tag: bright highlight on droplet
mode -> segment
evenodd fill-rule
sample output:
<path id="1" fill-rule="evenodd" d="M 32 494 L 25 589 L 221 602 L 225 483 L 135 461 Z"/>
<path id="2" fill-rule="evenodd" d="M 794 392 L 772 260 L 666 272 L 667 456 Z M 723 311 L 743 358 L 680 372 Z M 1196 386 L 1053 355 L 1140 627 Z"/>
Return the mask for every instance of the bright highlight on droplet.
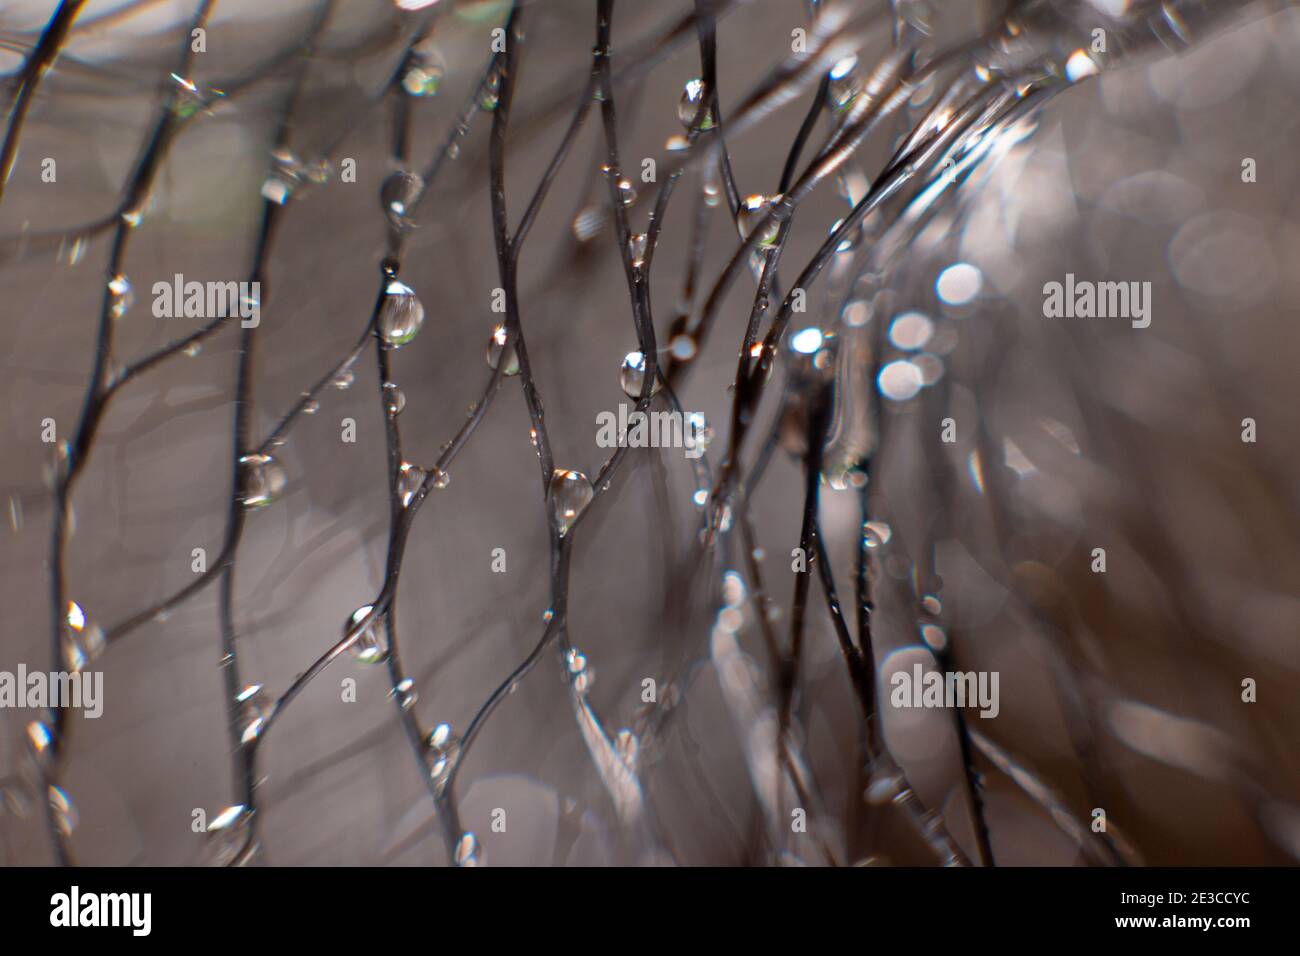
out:
<path id="1" fill-rule="evenodd" d="M 941 273 L 936 282 L 936 290 L 941 300 L 947 304 L 958 306 L 967 304 L 976 298 L 982 289 L 983 280 L 981 272 L 976 266 L 962 262 L 948 267 Z"/>

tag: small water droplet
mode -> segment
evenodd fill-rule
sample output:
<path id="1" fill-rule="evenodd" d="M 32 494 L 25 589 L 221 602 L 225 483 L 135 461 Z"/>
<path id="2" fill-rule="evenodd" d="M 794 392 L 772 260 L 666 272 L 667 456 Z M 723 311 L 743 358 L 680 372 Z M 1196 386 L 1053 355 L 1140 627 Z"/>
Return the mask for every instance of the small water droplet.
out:
<path id="1" fill-rule="evenodd" d="M 639 398 L 644 384 L 646 371 L 645 355 L 638 350 L 627 354 L 624 359 L 620 372 L 620 380 L 622 388 L 625 394 L 634 399 Z M 652 395 L 658 392 L 661 383 L 654 381 L 651 391 Z"/>
<path id="2" fill-rule="evenodd" d="M 566 654 L 565 661 L 574 690 L 579 694 L 585 694 L 589 689 L 593 681 L 594 676 L 585 655 L 575 648 L 570 648 Z"/>
<path id="3" fill-rule="evenodd" d="M 472 832 L 465 832 L 457 843 L 454 853 L 455 865 L 459 867 L 476 867 L 482 865 L 482 852 L 476 837 Z"/>
<path id="4" fill-rule="evenodd" d="M 383 183 L 380 194 L 381 205 L 390 224 L 397 229 L 407 228 L 414 224 L 411 218 L 415 205 L 424 190 L 424 181 L 418 174 L 404 170 L 400 170 L 391 174 Z"/>
<path id="5" fill-rule="evenodd" d="M 314 415 L 319 409 L 319 404 L 315 399 L 310 399 L 305 402 L 302 408 L 302 413 L 306 415 Z"/>
<path id="6" fill-rule="evenodd" d="M 358 662 L 367 664 L 383 662 L 387 657 L 387 649 L 381 634 L 383 615 L 376 615 L 349 646 L 349 651 Z M 343 636 L 347 635 L 353 627 L 366 617 L 373 609 L 373 605 L 365 605 L 360 607 L 351 614 L 343 626 Z"/>
<path id="7" fill-rule="evenodd" d="M 635 774 L 639 759 L 639 739 L 635 733 L 629 729 L 624 728 L 619 731 L 615 739 L 615 748 L 623 762 Z"/>
<path id="8" fill-rule="evenodd" d="M 867 787 L 865 795 L 868 802 L 875 806 L 883 806 L 895 798 L 899 792 L 899 779 L 894 773 L 877 773 L 872 776 Z"/>
<path id="9" fill-rule="evenodd" d="M 431 780 L 437 790 L 441 791 L 448 781 L 461 747 L 461 740 L 453 734 L 451 725 L 444 722 L 436 726 L 429 734 L 426 741 L 426 752 L 425 756 Z"/>
<path id="10" fill-rule="evenodd" d="M 109 311 L 113 318 L 121 318 L 133 303 L 133 296 L 131 283 L 125 275 L 119 274 L 110 279 L 107 286 L 109 294 Z"/>
<path id="11" fill-rule="evenodd" d="M 853 54 L 836 62 L 829 71 L 828 98 L 833 109 L 845 109 L 852 105 L 862 90 L 858 77 L 858 58 Z"/>
<path id="12" fill-rule="evenodd" d="M 501 79 L 499 72 L 494 70 L 486 79 L 480 91 L 479 104 L 482 110 L 489 112 L 494 111 L 499 103 Z"/>
<path id="13" fill-rule="evenodd" d="M 65 836 L 70 836 L 78 824 L 78 815 L 75 807 L 65 791 L 59 787 L 51 785 L 48 789 L 48 797 L 54 826 Z"/>
<path id="14" fill-rule="evenodd" d="M 270 456 L 261 454 L 254 454 L 241 457 L 238 462 L 245 471 L 243 503 L 246 508 L 253 508 L 267 506 L 282 492 L 286 483 L 286 477 L 282 466 Z"/>
<path id="15" fill-rule="evenodd" d="M 555 469 L 550 484 L 550 494 L 557 525 L 561 536 L 565 534 L 580 514 L 594 497 L 594 489 L 585 474 L 571 470 Z"/>
<path id="16" fill-rule="evenodd" d="M 263 731 L 271 709 L 271 702 L 260 684 L 249 684 L 237 694 L 235 700 L 240 713 L 241 743 L 248 745 L 255 741 Z"/>
<path id="17" fill-rule="evenodd" d="M 404 410 L 406 403 L 406 399 L 404 394 L 400 388 L 390 381 L 384 385 L 385 395 L 385 405 L 387 410 L 390 415 L 397 416 Z"/>
<path id="18" fill-rule="evenodd" d="M 413 679 L 408 677 L 399 682 L 394 690 L 390 692 L 390 696 L 396 696 L 402 709 L 409 710 L 418 702 L 418 694 Z"/>
<path id="19" fill-rule="evenodd" d="M 425 319 L 424 307 L 412 289 L 395 278 L 387 284 L 385 297 L 378 320 L 378 328 L 381 336 L 390 347 L 399 347 L 411 341 L 419 331 Z"/>
<path id="20" fill-rule="evenodd" d="M 512 342 L 507 349 L 508 334 L 504 324 L 498 324 L 492 331 L 487 348 L 486 359 L 490 368 L 497 369 L 504 351 L 509 353 L 503 374 L 507 376 L 519 374 L 520 368 L 515 348 Z"/>
<path id="21" fill-rule="evenodd" d="M 692 126 L 706 94 L 706 87 L 701 79 L 695 78 L 686 83 L 683 94 L 679 102 L 678 111 L 679 121 L 689 130 Z M 707 109 L 704 114 L 699 125 L 699 129 L 704 130 L 711 129 L 714 125 L 714 120 L 711 109 Z"/>
<path id="22" fill-rule="evenodd" d="M 694 358 L 699 348 L 694 337 L 687 333 L 679 333 L 670 340 L 670 351 L 673 357 L 680 361 L 688 361 Z"/>
<path id="23" fill-rule="evenodd" d="M 32 721 L 27 726 L 27 739 L 32 752 L 39 764 L 48 760 L 52 752 L 53 744 L 53 738 L 49 728 L 45 723 L 38 721 Z"/>
<path id="24" fill-rule="evenodd" d="M 203 347 L 201 341 L 194 341 L 184 347 L 183 352 L 186 356 L 191 358 L 196 357 L 201 353 Z"/>
<path id="25" fill-rule="evenodd" d="M 436 95 L 446 72 L 446 65 L 439 49 L 429 38 L 413 47 L 409 68 L 402 78 L 402 86 L 409 95 L 420 97 Z"/>
<path id="26" fill-rule="evenodd" d="M 65 665 L 70 672 L 79 673 L 101 655 L 106 646 L 104 632 L 99 626 L 88 619 L 81 606 L 74 601 L 69 601 L 65 617 L 66 623 L 63 634 L 63 649 Z"/>
<path id="27" fill-rule="evenodd" d="M 636 191 L 628 180 L 624 179 L 619 182 L 617 186 L 618 194 L 621 201 L 624 206 L 631 206 L 636 202 L 637 195 Z"/>
<path id="28" fill-rule="evenodd" d="M 333 387 L 341 391 L 347 390 L 353 383 L 355 379 L 355 372 L 350 363 L 342 368 L 334 378 L 331 383 Z"/>

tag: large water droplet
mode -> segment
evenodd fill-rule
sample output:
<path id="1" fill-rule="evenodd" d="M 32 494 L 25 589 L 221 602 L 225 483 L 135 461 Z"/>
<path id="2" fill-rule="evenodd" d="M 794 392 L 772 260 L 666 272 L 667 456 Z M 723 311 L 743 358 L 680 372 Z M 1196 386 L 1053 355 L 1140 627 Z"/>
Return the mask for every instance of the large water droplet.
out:
<path id="1" fill-rule="evenodd" d="M 407 228 L 413 224 L 411 217 L 415 206 L 424 188 L 424 181 L 418 174 L 404 170 L 400 170 L 391 174 L 383 183 L 380 195 L 381 205 L 391 225 L 395 228 Z"/>
<path id="2" fill-rule="evenodd" d="M 398 480 L 398 491 L 399 499 L 404 507 L 408 506 L 418 492 L 424 481 L 427 473 L 423 468 L 404 462 L 399 469 Z"/>
<path id="3" fill-rule="evenodd" d="M 706 87 L 701 79 L 696 78 L 687 82 L 678 107 L 678 118 L 685 127 L 691 128 L 706 93 Z M 711 109 L 707 109 L 700 123 L 699 129 L 704 130 L 711 129 L 714 125 L 714 120 Z"/>
<path id="4" fill-rule="evenodd" d="M 503 374 L 509 376 L 518 375 L 520 368 L 514 344 L 506 345 L 508 337 L 506 328 L 504 324 L 498 324 L 492 331 L 487 348 L 486 356 L 487 364 L 495 370 L 500 362 L 503 351 L 508 352 L 508 356 Z"/>
<path id="5" fill-rule="evenodd" d="M 639 351 L 634 351 L 626 355 L 620 371 L 620 380 L 622 388 L 626 395 L 635 399 L 639 398 L 644 384 L 646 371 L 645 355 Z M 651 395 L 655 394 L 659 390 L 660 384 L 657 380 L 652 384 Z"/>
<path id="6" fill-rule="evenodd" d="M 245 471 L 243 505 L 248 508 L 262 507 L 271 503 L 283 490 L 286 483 L 285 473 L 281 465 L 270 456 L 262 454 L 254 454 L 241 457 L 238 462 Z"/>
<path id="7" fill-rule="evenodd" d="M 387 649 L 379 632 L 382 625 L 382 615 L 376 615 L 349 647 L 349 651 L 355 659 L 362 663 L 379 663 L 387 658 Z M 344 636 L 373 609 L 373 605 L 364 605 L 352 613 L 343 627 Z"/>
<path id="8" fill-rule="evenodd" d="M 571 470 L 555 469 L 550 484 L 550 490 L 552 505 L 560 534 L 564 535 L 579 515 L 594 497 L 594 489 L 585 474 Z"/>
<path id="9" fill-rule="evenodd" d="M 424 321 L 425 315 L 424 307 L 412 289 L 395 278 L 387 284 L 385 297 L 378 320 L 378 329 L 385 342 L 392 347 L 399 347 L 411 341 L 419 331 Z"/>
<path id="10" fill-rule="evenodd" d="M 644 266 L 648 245 L 648 236 L 644 233 L 634 233 L 628 236 L 628 254 L 633 268 L 639 269 Z"/>
<path id="11" fill-rule="evenodd" d="M 741 203 L 737 216 L 737 227 L 742 239 L 747 239 L 754 230 L 758 228 L 771 211 L 774 199 L 761 195 L 751 195 Z M 768 247 L 775 243 L 780 229 L 779 224 L 774 220 L 764 227 L 758 242 L 760 247 Z"/>

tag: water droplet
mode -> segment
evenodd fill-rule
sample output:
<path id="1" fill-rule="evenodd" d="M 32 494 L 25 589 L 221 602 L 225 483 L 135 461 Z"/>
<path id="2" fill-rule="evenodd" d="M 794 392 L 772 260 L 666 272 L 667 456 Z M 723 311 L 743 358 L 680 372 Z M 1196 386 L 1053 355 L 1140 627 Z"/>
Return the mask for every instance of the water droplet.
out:
<path id="1" fill-rule="evenodd" d="M 406 403 L 406 399 L 404 394 L 400 388 L 390 381 L 384 385 L 385 403 L 386 408 L 389 414 L 395 416 L 399 415 L 404 410 Z"/>
<path id="2" fill-rule="evenodd" d="M 419 175 L 405 170 L 400 170 L 391 174 L 383 183 L 380 194 L 381 205 L 391 225 L 398 229 L 407 228 L 413 225 L 411 214 L 424 189 L 424 181 Z"/>
<path id="3" fill-rule="evenodd" d="M 589 689 L 593 681 L 594 676 L 585 655 L 575 648 L 570 648 L 566 654 L 565 661 L 574 690 L 579 694 L 585 694 Z"/>
<path id="4" fill-rule="evenodd" d="M 497 368 L 504 350 L 509 354 L 503 374 L 507 376 L 519 374 L 520 368 L 516 352 L 513 343 L 506 347 L 508 336 L 505 324 L 498 324 L 492 331 L 487 348 L 486 357 L 487 363 L 492 370 Z"/>
<path id="5" fill-rule="evenodd" d="M 387 649 L 381 636 L 382 615 L 376 615 L 349 647 L 349 651 L 358 662 L 369 664 L 383 662 L 387 657 Z M 373 610 L 373 605 L 365 605 L 360 607 L 350 615 L 343 628 L 343 635 L 346 636 L 357 623 Z"/>
<path id="6" fill-rule="evenodd" d="M 844 109 L 850 106 L 861 92 L 861 87 L 858 80 L 858 58 L 853 54 L 836 62 L 829 72 L 828 98 L 833 108 Z"/>
<path id="7" fill-rule="evenodd" d="M 686 83 L 678 108 L 678 117 L 681 123 L 689 130 L 692 126 L 706 94 L 706 87 L 701 79 L 695 78 Z M 699 129 L 704 130 L 713 128 L 714 122 L 711 109 L 707 109 L 704 114 L 699 125 Z"/>
<path id="8" fill-rule="evenodd" d="M 942 612 L 942 604 L 940 600 L 937 596 L 931 594 L 923 597 L 921 603 L 922 608 L 928 615 L 937 616 Z"/>
<path id="9" fill-rule="evenodd" d="M 455 865 L 459 867 L 476 867 L 482 865 L 482 852 L 476 837 L 472 832 L 465 832 L 457 843 L 454 853 Z"/>
<path id="10" fill-rule="evenodd" d="M 419 331 L 424 321 L 425 315 L 424 307 L 412 289 L 403 283 L 394 279 L 387 284 L 385 297 L 378 320 L 378 329 L 385 342 L 392 347 L 399 347 L 411 341 Z"/>
<path id="11" fill-rule="evenodd" d="M 302 408 L 302 413 L 306 415 L 314 415 L 319 409 L 319 404 L 315 399 L 310 399 L 305 402 Z"/>
<path id="12" fill-rule="evenodd" d="M 241 457 L 238 462 L 245 471 L 243 503 L 246 508 L 262 507 L 271 503 L 283 490 L 286 483 L 285 473 L 281 465 L 270 456 L 261 454 L 254 454 Z"/>
<path id="13" fill-rule="evenodd" d="M 256 740 L 263 730 L 271 709 L 271 702 L 260 684 L 249 684 L 237 694 L 235 700 L 240 713 L 241 743 L 249 744 Z"/>
<path id="14" fill-rule="evenodd" d="M 741 204 L 737 216 L 737 227 L 742 239 L 747 239 L 769 214 L 776 197 L 771 198 L 758 194 L 747 197 Z M 758 243 L 760 247 L 769 247 L 775 244 L 780 228 L 778 223 L 774 220 L 764 227 Z"/>
<path id="15" fill-rule="evenodd" d="M 65 665 L 70 672 L 79 673 L 91 662 L 100 656 L 106 646 L 104 632 L 99 626 L 88 620 L 81 606 L 69 600 L 66 615 L 66 624 L 63 634 L 63 649 Z"/>
<path id="16" fill-rule="evenodd" d="M 556 469 L 550 483 L 550 494 L 553 508 L 560 535 L 564 535 L 581 513 L 594 497 L 594 489 L 585 474 L 577 471 Z"/>
<path id="17" fill-rule="evenodd" d="M 689 140 L 680 134 L 676 134 L 669 137 L 665 144 L 666 151 L 683 151 L 689 148 Z"/>
<path id="18" fill-rule="evenodd" d="M 495 110 L 499 102 L 501 81 L 499 73 L 494 70 L 490 76 L 486 79 L 480 91 L 479 104 L 482 110 L 489 112 Z"/>
<path id="19" fill-rule="evenodd" d="M 78 816 L 75 806 L 64 790 L 51 784 L 48 788 L 48 797 L 54 825 L 63 835 L 70 836 L 78 824 Z"/>
<path id="20" fill-rule="evenodd" d="M 644 266 L 647 251 L 648 237 L 645 233 L 634 233 L 629 235 L 628 244 L 628 254 L 633 268 L 639 269 Z"/>
<path id="21" fill-rule="evenodd" d="M 409 710 L 418 702 L 418 694 L 413 679 L 408 677 L 399 682 L 394 690 L 390 692 L 390 696 L 396 696 L 402 709 Z"/>
<path id="22" fill-rule="evenodd" d="M 624 206 L 631 206 L 636 202 L 637 195 L 636 191 L 628 180 L 624 179 L 619 182 L 617 186 L 618 194 L 621 201 Z"/>
<path id="23" fill-rule="evenodd" d="M 408 506 L 418 492 L 424 481 L 427 473 L 422 467 L 403 462 L 399 470 L 397 488 L 399 499 L 404 507 Z"/>
<path id="24" fill-rule="evenodd" d="M 192 342 L 183 349 L 183 353 L 188 357 L 197 357 L 202 351 L 202 343 L 199 341 Z"/>
<path id="25" fill-rule="evenodd" d="M 793 351 L 805 355 L 812 355 L 820 350 L 824 340 L 824 336 L 821 330 L 815 327 L 810 327 L 801 330 L 790 338 L 790 345 Z M 759 351 L 754 357 L 761 355 L 761 343 L 758 347 Z"/>
<path id="26" fill-rule="evenodd" d="M 921 636 L 923 641 L 929 648 L 937 653 L 943 653 L 947 648 L 948 644 L 946 632 L 936 624 L 926 624 L 921 627 Z"/>
<path id="27" fill-rule="evenodd" d="M 429 38 L 413 47 L 410 65 L 402 80 L 402 86 L 409 95 L 420 97 L 436 95 L 446 71 L 445 62 L 438 48 Z"/>
<path id="28" fill-rule="evenodd" d="M 638 350 L 627 354 L 624 359 L 620 372 L 620 380 L 623 391 L 631 398 L 639 399 L 644 384 L 646 371 L 645 355 Z M 658 392 L 660 384 L 656 379 L 651 390 L 652 395 Z"/>
<path id="29" fill-rule="evenodd" d="M 262 197 L 267 201 L 283 206 L 293 193 L 294 183 L 281 172 L 275 170 L 264 181 L 260 191 Z"/>
<path id="30" fill-rule="evenodd" d="M 203 107 L 204 101 L 196 83 L 191 79 L 172 73 L 170 77 L 173 82 L 172 98 L 170 102 L 170 107 L 175 114 L 182 119 L 186 119 L 192 116 Z"/>
<path id="31" fill-rule="evenodd" d="M 892 529 L 887 523 L 880 521 L 870 521 L 865 524 L 863 530 L 865 546 L 871 550 L 876 550 L 886 545 L 892 536 Z"/>
<path id="32" fill-rule="evenodd" d="M 454 735 L 450 723 L 440 723 L 430 733 L 426 741 L 426 760 L 432 782 L 439 792 L 445 786 L 455 765 L 461 746 L 461 740 Z"/>
<path id="33" fill-rule="evenodd" d="M 243 805 L 233 805 L 222 810 L 206 827 L 204 845 L 200 854 L 201 865 L 218 867 L 227 866 L 235 862 L 248 841 L 248 825 L 253 814 Z"/>
<path id="34" fill-rule="evenodd" d="M 130 282 L 125 275 L 118 274 L 109 280 L 107 288 L 109 293 L 109 311 L 113 318 L 121 318 L 131 306 L 133 301 L 132 287 Z"/>
<path id="35" fill-rule="evenodd" d="M 353 383 L 355 379 L 355 373 L 350 363 L 341 369 L 332 381 L 333 387 L 341 391 L 347 390 Z"/>
<path id="36" fill-rule="evenodd" d="M 29 745 L 33 754 L 39 763 L 44 763 L 51 756 L 53 745 L 53 738 L 47 725 L 39 721 L 32 721 L 27 726 L 27 736 Z"/>

